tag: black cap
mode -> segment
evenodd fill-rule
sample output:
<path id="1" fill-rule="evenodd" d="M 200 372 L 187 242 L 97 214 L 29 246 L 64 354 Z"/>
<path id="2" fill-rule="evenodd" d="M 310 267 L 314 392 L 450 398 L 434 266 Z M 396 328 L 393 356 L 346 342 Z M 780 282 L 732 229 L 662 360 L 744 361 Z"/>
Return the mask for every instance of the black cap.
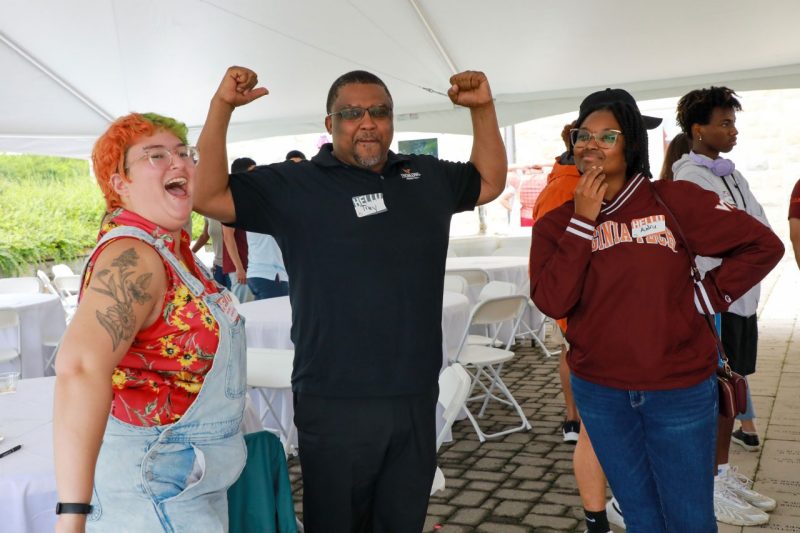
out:
<path id="1" fill-rule="evenodd" d="M 594 110 L 616 102 L 628 104 L 635 108 L 641 114 L 646 129 L 656 129 L 662 122 L 661 118 L 642 115 L 635 100 L 631 94 L 622 89 L 613 89 L 607 88 L 607 89 L 593 93 L 586 97 L 580 105 L 579 114 L 585 116 Z"/>

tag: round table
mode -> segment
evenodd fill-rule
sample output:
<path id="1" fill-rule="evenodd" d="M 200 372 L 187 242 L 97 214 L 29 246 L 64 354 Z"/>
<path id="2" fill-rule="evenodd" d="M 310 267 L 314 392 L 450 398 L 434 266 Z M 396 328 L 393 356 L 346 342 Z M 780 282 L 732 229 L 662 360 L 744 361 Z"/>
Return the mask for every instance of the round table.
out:
<path id="1" fill-rule="evenodd" d="M 237 308 L 245 320 L 247 346 L 258 348 L 293 349 L 294 346 L 290 338 L 291 320 L 291 307 L 288 296 L 241 303 Z M 469 299 L 460 293 L 444 292 L 442 299 L 442 370 L 448 365 L 448 356 L 454 356 L 459 347 L 459 343 L 468 323 L 471 307 Z M 291 390 L 281 390 L 272 395 L 271 403 L 282 426 L 288 429 L 293 423 L 293 406 Z M 278 429 L 273 413 L 269 413 L 260 393 L 252 390 L 250 396 L 267 428 Z M 291 442 L 293 447 L 297 442 Z"/>
<path id="2" fill-rule="evenodd" d="M 53 532 L 56 516 L 54 511 L 57 498 L 54 470 L 52 424 L 53 393 L 54 377 L 19 380 L 16 393 L 0 395 L 0 434 L 5 438 L 0 444 L 0 453 L 21 443 L 20 450 L 0 459 L 0 514 L 3 531 L 38 533 Z"/>
<path id="3" fill-rule="evenodd" d="M 464 257 L 448 257 L 446 263 L 446 272 L 463 269 L 482 269 L 488 273 L 490 281 L 501 281 L 513 283 L 517 288 L 519 294 L 527 294 L 529 290 L 528 258 L 517 256 L 468 256 Z M 472 304 L 477 303 L 480 287 L 470 287 L 468 295 Z"/>
<path id="4" fill-rule="evenodd" d="M 20 321 L 20 341 L 22 357 L 22 378 L 40 377 L 51 373 L 44 367 L 51 353 L 51 349 L 44 349 L 43 343 L 57 341 L 62 335 L 66 327 L 66 319 L 64 309 L 58 296 L 52 294 L 32 293 L 5 293 L 0 295 L 0 309 L 11 309 L 17 311 Z M 16 345 L 16 333 L 10 328 L 0 331 L 0 346 L 7 346 L 12 347 Z"/>

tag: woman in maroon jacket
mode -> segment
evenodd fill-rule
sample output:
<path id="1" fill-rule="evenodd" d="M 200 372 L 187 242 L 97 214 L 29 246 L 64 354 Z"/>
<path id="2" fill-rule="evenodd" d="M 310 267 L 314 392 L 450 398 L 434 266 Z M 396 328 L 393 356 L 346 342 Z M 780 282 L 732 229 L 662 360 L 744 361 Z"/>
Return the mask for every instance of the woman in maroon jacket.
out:
<path id="1" fill-rule="evenodd" d="M 701 313 L 711 314 L 726 308 L 773 268 L 784 252 L 781 242 L 769 229 L 745 213 L 720 202 L 718 196 L 686 182 L 650 182 L 646 128 L 633 96 L 621 89 L 607 89 L 586 97 L 571 137 L 576 165 L 582 174 L 572 201 L 548 213 L 534 227 L 531 252 L 531 297 L 546 316 L 568 316 L 569 363 L 574 396 L 585 427 L 623 512 L 628 532 L 716 532 L 712 495 L 717 406 L 715 341 Z M 694 253 L 725 258 L 720 266 L 708 273 L 696 291 L 689 270 L 689 256 L 679 237 L 676 222 L 656 200 L 656 190 L 678 221 Z"/>

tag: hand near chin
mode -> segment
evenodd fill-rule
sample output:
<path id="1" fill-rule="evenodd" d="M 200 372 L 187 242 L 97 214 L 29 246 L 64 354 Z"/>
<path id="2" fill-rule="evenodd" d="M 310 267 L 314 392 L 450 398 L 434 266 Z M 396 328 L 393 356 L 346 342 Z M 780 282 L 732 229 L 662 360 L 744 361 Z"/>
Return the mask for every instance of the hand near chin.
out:
<path id="1" fill-rule="evenodd" d="M 256 87 L 258 80 L 257 74 L 253 71 L 245 67 L 233 66 L 228 68 L 213 98 L 234 107 L 245 105 L 267 94 L 268 90 L 264 87 Z"/>
<path id="2" fill-rule="evenodd" d="M 484 106 L 492 103 L 493 99 L 487 78 L 483 72 L 475 71 L 466 71 L 453 75 L 450 79 L 451 86 L 447 93 L 453 103 L 459 105 L 470 108 L 474 108 Z"/>
<path id="3" fill-rule="evenodd" d="M 574 194 L 575 214 L 590 220 L 596 220 L 602 206 L 602 202 L 608 186 L 605 182 L 605 175 L 602 167 L 592 167 L 584 172 L 577 185 Z"/>

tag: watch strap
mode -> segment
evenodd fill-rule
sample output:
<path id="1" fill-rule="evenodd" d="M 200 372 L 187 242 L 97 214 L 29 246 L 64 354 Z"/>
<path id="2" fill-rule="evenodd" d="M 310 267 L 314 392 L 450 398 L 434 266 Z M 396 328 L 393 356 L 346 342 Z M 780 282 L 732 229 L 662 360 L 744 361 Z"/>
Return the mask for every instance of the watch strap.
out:
<path id="1" fill-rule="evenodd" d="M 65 503 L 57 502 L 55 513 L 58 515 L 61 514 L 85 514 L 87 515 L 92 513 L 93 508 L 90 504 L 78 503 Z"/>

